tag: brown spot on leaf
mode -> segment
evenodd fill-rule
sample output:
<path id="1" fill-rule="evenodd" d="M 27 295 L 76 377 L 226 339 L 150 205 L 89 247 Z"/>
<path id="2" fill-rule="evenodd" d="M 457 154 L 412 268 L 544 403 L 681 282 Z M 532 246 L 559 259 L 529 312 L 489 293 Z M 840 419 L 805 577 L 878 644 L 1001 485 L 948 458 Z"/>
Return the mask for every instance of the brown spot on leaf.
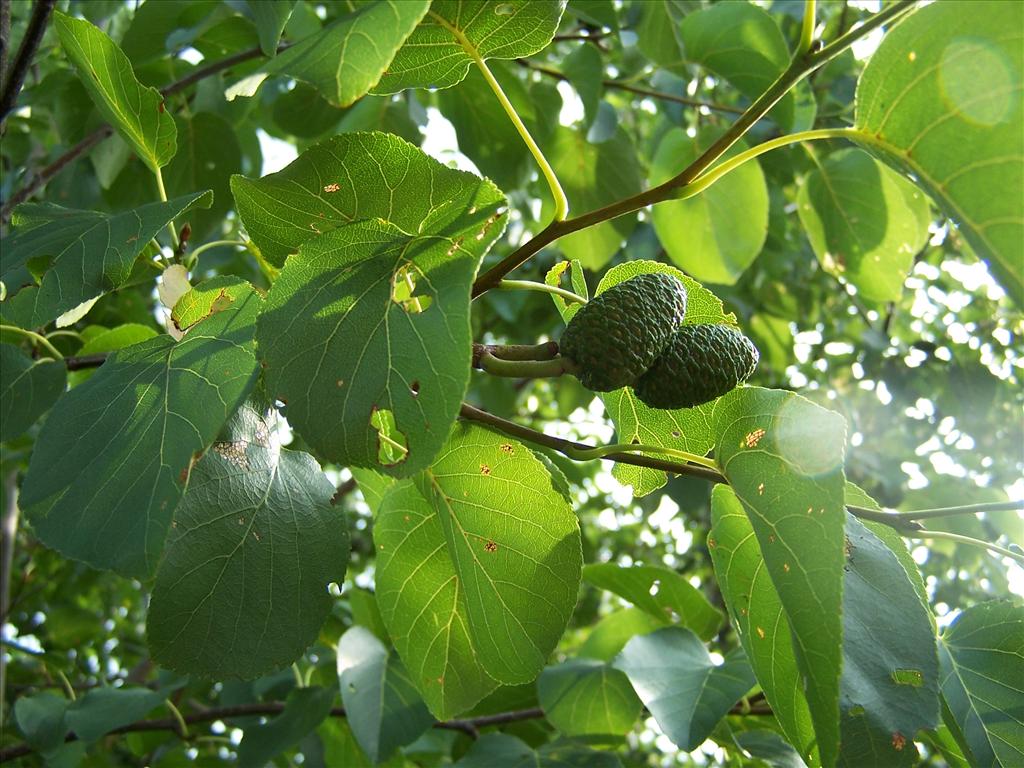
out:
<path id="1" fill-rule="evenodd" d="M 331 193 L 336 192 L 340 190 L 340 185 L 336 183 L 331 183 L 323 187 L 324 192 Z"/>
<path id="2" fill-rule="evenodd" d="M 892 734 L 892 742 L 893 748 L 897 751 L 902 751 L 906 743 L 906 739 L 901 733 L 897 731 Z"/>
<path id="3" fill-rule="evenodd" d="M 484 547 L 486 552 L 492 553 L 496 552 L 498 548 L 497 544 L 493 540 L 488 540 Z"/>
<path id="4" fill-rule="evenodd" d="M 757 628 L 756 626 L 756 631 L 760 639 L 765 639 L 766 635 L 764 629 L 759 626 Z"/>
<path id="5" fill-rule="evenodd" d="M 765 487 L 765 486 L 764 482 L 761 482 L 758 486 L 757 490 L 759 495 L 763 495 Z"/>
<path id="6" fill-rule="evenodd" d="M 414 380 L 410 386 L 410 391 L 413 397 L 417 397 L 420 391 L 420 383 L 418 380 Z"/>
<path id="7" fill-rule="evenodd" d="M 757 428 L 746 435 L 744 439 L 744 446 L 749 449 L 756 447 L 766 433 L 766 431 L 762 428 Z"/>
<path id="8" fill-rule="evenodd" d="M 500 445 L 500 450 L 510 455 L 514 454 L 514 449 L 512 445 L 508 443 L 504 443 Z"/>
<path id="9" fill-rule="evenodd" d="M 480 473 L 485 476 L 491 475 L 491 468 L 486 464 L 480 464 Z"/>

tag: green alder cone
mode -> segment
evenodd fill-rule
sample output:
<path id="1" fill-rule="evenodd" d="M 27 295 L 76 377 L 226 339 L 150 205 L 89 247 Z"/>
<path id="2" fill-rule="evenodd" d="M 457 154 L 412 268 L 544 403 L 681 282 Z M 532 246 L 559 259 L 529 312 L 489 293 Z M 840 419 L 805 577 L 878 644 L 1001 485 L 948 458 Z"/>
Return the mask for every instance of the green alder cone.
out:
<path id="1" fill-rule="evenodd" d="M 676 277 L 662 273 L 641 274 L 618 284 L 597 296 L 581 308 L 568 324 L 560 343 L 560 353 L 575 362 L 579 369 L 576 374 L 584 386 L 593 391 L 604 392 L 616 390 L 633 383 L 655 362 L 684 318 L 687 298 L 686 289 Z"/>
<path id="2" fill-rule="evenodd" d="M 634 385 L 635 394 L 644 403 L 653 408 L 674 409 L 693 407 L 712 400 L 730 391 L 752 374 L 760 356 L 753 343 L 736 328 L 725 324 L 700 324 L 680 327 L 674 334 L 664 350 L 648 371 L 638 378 Z"/>

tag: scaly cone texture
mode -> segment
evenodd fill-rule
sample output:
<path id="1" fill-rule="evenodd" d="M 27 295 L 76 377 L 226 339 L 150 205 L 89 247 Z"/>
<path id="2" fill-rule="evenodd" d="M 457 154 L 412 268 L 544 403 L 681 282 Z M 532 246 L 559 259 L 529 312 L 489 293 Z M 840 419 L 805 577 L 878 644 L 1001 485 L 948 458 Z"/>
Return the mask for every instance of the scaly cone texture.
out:
<path id="1" fill-rule="evenodd" d="M 686 308 L 686 289 L 676 277 L 662 273 L 651 273 L 637 276 L 618 284 L 598 295 L 579 310 L 569 323 L 559 344 L 562 356 L 572 359 L 579 368 L 577 375 L 583 385 L 592 391 L 607 392 L 632 384 L 654 363 L 683 319 Z"/>
<path id="2" fill-rule="evenodd" d="M 696 406 L 714 399 L 733 389 L 753 373 L 759 357 L 757 349 L 749 339 L 734 327 L 724 324 L 701 324 L 681 327 L 677 330 L 660 356 L 647 372 L 638 378 L 634 385 L 635 394 L 642 402 L 654 408 L 675 409 Z"/>

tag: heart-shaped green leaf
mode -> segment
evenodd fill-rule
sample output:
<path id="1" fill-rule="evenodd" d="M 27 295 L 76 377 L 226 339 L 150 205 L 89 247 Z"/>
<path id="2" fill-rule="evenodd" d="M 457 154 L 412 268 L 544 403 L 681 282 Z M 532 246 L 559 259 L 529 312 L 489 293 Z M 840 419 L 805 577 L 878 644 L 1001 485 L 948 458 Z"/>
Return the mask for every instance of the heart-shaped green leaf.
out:
<path id="1" fill-rule="evenodd" d="M 377 594 L 382 616 L 412 679 L 435 716 L 444 719 L 464 711 L 500 684 L 528 683 L 537 676 L 563 632 L 576 601 L 582 558 L 578 520 L 541 462 L 524 445 L 476 426 L 458 423 L 444 451 L 427 471 L 390 489 L 382 501 L 373 533 L 377 551 Z"/>
<path id="2" fill-rule="evenodd" d="M 348 533 L 342 513 L 330 504 L 335 489 L 310 455 L 279 448 L 275 416 L 248 402 L 233 416 L 220 437 L 191 470 L 188 487 L 176 511 L 165 554 L 158 569 L 147 618 L 147 637 L 151 655 L 157 663 L 180 672 L 217 678 L 232 677 L 252 679 L 293 663 L 315 640 L 334 602 L 327 589 L 330 582 L 342 583 L 348 556 Z"/>
<path id="3" fill-rule="evenodd" d="M 968 242 L 987 263 L 1018 306 L 1024 306 L 1024 53 L 1019 34 L 1024 24 L 1024 5 L 1016 2 L 942 2 L 920 9 L 887 34 L 858 81 L 856 123 L 863 146 L 899 170 L 909 172 L 960 228 Z"/>

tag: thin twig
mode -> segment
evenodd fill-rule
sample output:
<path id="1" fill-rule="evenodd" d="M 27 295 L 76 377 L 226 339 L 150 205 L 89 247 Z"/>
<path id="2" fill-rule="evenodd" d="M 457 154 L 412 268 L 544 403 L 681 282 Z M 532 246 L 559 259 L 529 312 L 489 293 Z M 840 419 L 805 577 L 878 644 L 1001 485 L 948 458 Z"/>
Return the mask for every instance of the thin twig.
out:
<path id="1" fill-rule="evenodd" d="M 23 38 L 17 54 L 11 65 L 0 94 L 0 125 L 14 107 L 35 54 L 43 38 L 49 18 L 57 0 L 36 0 Z"/>
<path id="2" fill-rule="evenodd" d="M 607 88 L 615 89 L 695 107 L 705 107 L 711 110 L 741 114 L 745 111 L 741 108 L 698 100 L 648 88 L 636 86 L 621 81 L 610 79 L 604 79 L 601 84 Z M 568 82 L 569 78 L 563 73 L 556 69 L 525 59 L 520 58 L 514 61 L 522 67 L 541 73 L 558 80 Z"/>
<path id="3" fill-rule="evenodd" d="M 462 418 L 483 423 L 511 436 L 556 450 L 571 458 L 574 452 L 592 450 L 593 446 L 552 436 L 505 419 L 463 402 L 460 412 Z M 727 482 L 721 473 L 701 466 L 664 460 L 639 454 L 618 452 L 601 456 L 602 459 L 669 472 L 674 474 L 698 477 L 717 483 Z"/>
<path id="4" fill-rule="evenodd" d="M 107 353 L 98 353 L 96 354 L 68 357 L 64 359 L 67 370 L 71 371 L 94 368 L 101 366 L 105 361 L 107 357 Z"/>
<path id="5" fill-rule="evenodd" d="M 103 125 L 37 173 L 5 203 L 0 211 L 0 223 L 8 222 L 14 207 L 27 199 L 73 161 L 113 134 L 113 128 L 109 125 Z M 225 58 L 195 70 L 188 75 L 160 89 L 160 93 L 164 96 L 175 94 L 201 80 L 225 70 L 237 64 L 257 58 L 263 55 L 260 48 L 256 47 Z"/>
<path id="6" fill-rule="evenodd" d="M 180 735 L 183 722 L 187 726 L 247 716 L 270 716 L 280 714 L 285 708 L 285 702 L 263 702 L 204 709 L 181 716 L 180 720 L 174 717 L 138 721 L 112 730 L 108 735 L 148 731 L 170 731 Z M 538 719 L 544 716 L 543 711 L 539 707 L 474 718 L 435 722 L 433 728 L 461 731 L 472 738 L 477 737 L 480 728 L 532 719 Z M 0 750 L 0 763 L 33 753 L 33 749 L 26 743 Z M 343 707 L 332 707 L 330 717 L 345 718 L 347 713 Z M 65 742 L 77 741 L 79 736 L 70 732 L 65 738 Z"/>

